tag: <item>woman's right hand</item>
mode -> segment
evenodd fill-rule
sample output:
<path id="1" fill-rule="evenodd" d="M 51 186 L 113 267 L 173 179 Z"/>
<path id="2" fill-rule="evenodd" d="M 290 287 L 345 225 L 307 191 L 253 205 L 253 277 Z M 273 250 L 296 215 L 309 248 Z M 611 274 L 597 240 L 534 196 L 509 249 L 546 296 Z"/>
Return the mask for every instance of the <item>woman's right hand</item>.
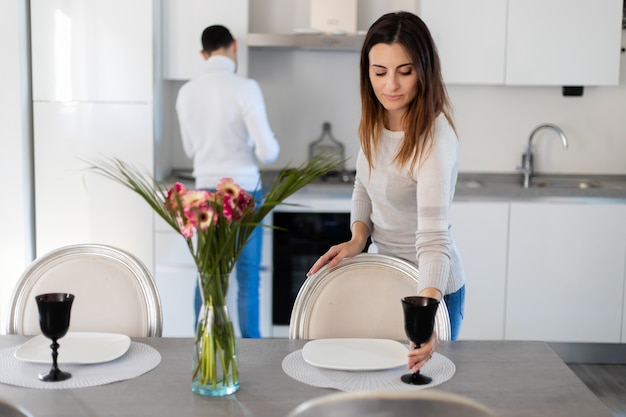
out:
<path id="1" fill-rule="evenodd" d="M 412 372 L 417 372 L 427 361 L 431 359 L 434 352 L 438 350 L 439 346 L 439 340 L 436 331 L 434 331 L 428 342 L 422 343 L 420 347 L 418 347 L 412 342 L 410 342 L 410 347 L 408 355 L 408 369 Z"/>
<path id="2" fill-rule="evenodd" d="M 306 275 L 310 276 L 327 264 L 329 268 L 336 266 L 343 258 L 355 256 L 363 251 L 370 233 L 369 227 L 364 223 L 360 221 L 356 221 L 352 226 L 352 236 L 350 241 L 344 242 L 333 246 L 315 262 Z"/>
<path id="3" fill-rule="evenodd" d="M 365 245 L 362 245 L 358 242 L 354 240 L 349 240 L 351 241 L 341 243 L 333 246 L 316 261 L 307 273 L 307 276 L 310 276 L 327 264 L 329 268 L 336 266 L 343 258 L 355 256 L 363 251 Z"/>

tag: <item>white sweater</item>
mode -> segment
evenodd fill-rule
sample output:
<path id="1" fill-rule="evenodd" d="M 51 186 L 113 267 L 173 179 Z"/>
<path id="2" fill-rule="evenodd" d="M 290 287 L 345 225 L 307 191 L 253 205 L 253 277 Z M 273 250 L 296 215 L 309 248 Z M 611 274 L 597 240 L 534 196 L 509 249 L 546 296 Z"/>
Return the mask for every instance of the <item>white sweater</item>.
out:
<path id="1" fill-rule="evenodd" d="M 261 90 L 256 81 L 238 76 L 235 72 L 235 62 L 228 57 L 216 55 L 209 58 L 204 64 L 203 72 L 182 86 L 177 97 L 176 108 L 180 126 L 183 147 L 188 157 L 192 158 L 197 188 L 215 188 L 222 177 L 230 177 L 243 188 L 251 191 L 257 188 L 260 176 L 257 162 L 270 163 L 277 159 L 279 151 L 279 145 L 270 127 Z"/>
<path id="2" fill-rule="evenodd" d="M 370 228 L 372 240 L 377 247 L 379 253 L 398 257 L 417 265 L 419 269 L 419 283 L 418 292 L 425 288 L 435 287 L 445 295 L 455 292 L 465 284 L 465 277 L 461 259 L 453 241 L 449 219 L 449 210 L 454 194 L 458 170 L 458 139 L 444 116 L 440 115 L 436 120 L 435 135 L 431 150 L 426 160 L 417 164 L 412 174 L 406 167 L 400 170 L 393 160 L 405 132 L 393 132 L 385 129 L 373 160 L 373 168 L 370 173 L 365 156 L 360 151 L 357 160 L 357 172 L 352 200 L 351 225 L 356 221 L 362 221 Z"/>

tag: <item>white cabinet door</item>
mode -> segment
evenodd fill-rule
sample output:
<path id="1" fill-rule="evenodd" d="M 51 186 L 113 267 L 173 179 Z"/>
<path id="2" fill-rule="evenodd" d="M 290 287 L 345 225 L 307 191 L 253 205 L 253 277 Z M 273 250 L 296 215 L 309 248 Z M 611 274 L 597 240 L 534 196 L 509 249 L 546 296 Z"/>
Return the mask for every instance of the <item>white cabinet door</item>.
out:
<path id="1" fill-rule="evenodd" d="M 193 337 L 196 317 L 194 305 L 197 274 L 195 267 L 172 267 L 157 265 L 155 273 L 155 279 L 161 299 L 163 316 L 163 337 Z"/>
<path id="2" fill-rule="evenodd" d="M 161 217 L 155 216 L 154 228 L 155 232 L 155 279 L 161 299 L 163 314 L 163 337 L 193 337 L 196 317 L 194 304 L 195 300 L 195 293 L 198 276 L 197 269 L 184 238 L 170 227 Z"/>
<path id="3" fill-rule="evenodd" d="M 239 45 L 238 60 L 238 73 L 245 76 L 247 72 L 247 49 L 245 43 L 246 35 L 248 31 L 248 0 L 231 0 L 227 1 L 217 0 L 163 0 L 163 43 L 164 49 L 163 60 L 164 64 L 163 75 L 165 79 L 187 80 L 196 75 L 201 69 L 203 60 L 200 54 L 202 48 L 201 39 L 202 32 L 207 26 L 218 24 L 226 26 L 237 40 Z"/>
<path id="4" fill-rule="evenodd" d="M 466 285 L 465 314 L 459 339 L 488 340 L 501 340 L 504 336 L 504 322 L 508 233 L 509 202 L 476 202 L 454 201 L 451 207 L 452 232 L 462 258 L 467 280 Z"/>
<path id="5" fill-rule="evenodd" d="M 506 301 L 506 339 L 539 340 L 569 342 L 600 342 L 617 343 L 621 341 L 624 289 L 626 234 L 626 204 L 585 204 L 513 202 L 511 208 L 508 278 Z"/>
<path id="6" fill-rule="evenodd" d="M 0 182 L 10 188 L 10 196 L 5 197 L 5 202 L 0 208 L 0 218 L 5 219 L 0 236 L 0 310 L 0 329 L 6 329 L 8 307 L 15 284 L 31 259 L 31 248 L 34 243 L 31 237 L 34 227 L 30 218 L 30 211 L 33 206 L 32 189 L 31 164 L 29 150 L 30 134 L 28 121 L 30 117 L 30 98 L 25 87 L 29 82 L 29 73 L 27 68 L 26 27 L 26 2 L 16 1 L 1 1 L 0 6 L 0 25 L 2 32 L 0 39 L 0 49 L 2 53 L 2 65 L 0 81 L 0 138 Z"/>
<path id="7" fill-rule="evenodd" d="M 35 101 L 145 102 L 152 100 L 153 77 L 153 51 L 152 0 L 30 0 L 31 21 L 33 96 Z"/>
<path id="8" fill-rule="evenodd" d="M 506 68 L 506 85 L 618 85 L 619 79 L 622 10 L 623 0 L 508 0 L 508 24 Z"/>
<path id="9" fill-rule="evenodd" d="M 114 156 L 143 169 L 151 170 L 153 159 L 152 104 L 34 102 L 35 213 L 36 235 L 36 248 L 38 256 L 64 245 L 79 243 L 101 243 L 115 245 L 138 256 L 151 271 L 153 267 L 153 214 L 148 205 L 134 193 L 114 181 L 86 171 L 87 164 L 80 158 L 97 158 L 103 155 Z"/>
<path id="10" fill-rule="evenodd" d="M 159 217 L 155 217 L 155 257 L 156 261 L 155 278 L 162 302 L 164 323 L 163 330 L 163 337 L 189 337 L 193 336 L 195 317 L 194 303 L 197 278 L 197 269 L 184 239 L 181 235 L 176 232 Z M 264 230 L 263 256 L 260 277 L 260 328 L 262 337 L 272 337 L 271 317 L 272 309 L 272 290 L 271 229 Z M 238 323 L 237 300 L 238 287 L 235 273 L 232 274 L 228 294 L 228 310 L 235 329 L 236 336 L 241 336 Z"/>
<path id="11" fill-rule="evenodd" d="M 444 79 L 448 84 L 543 85 L 618 85 L 619 79 L 621 32 L 622 0 L 477 0 L 469 2 L 462 0 L 421 0 L 420 15 L 429 27 L 437 45 L 442 64 Z"/>
<path id="12" fill-rule="evenodd" d="M 499 0 L 421 0 L 420 15 L 429 28 L 437 46 L 441 62 L 444 81 L 448 84 L 503 84 L 505 71 L 506 15 L 507 1 Z"/>

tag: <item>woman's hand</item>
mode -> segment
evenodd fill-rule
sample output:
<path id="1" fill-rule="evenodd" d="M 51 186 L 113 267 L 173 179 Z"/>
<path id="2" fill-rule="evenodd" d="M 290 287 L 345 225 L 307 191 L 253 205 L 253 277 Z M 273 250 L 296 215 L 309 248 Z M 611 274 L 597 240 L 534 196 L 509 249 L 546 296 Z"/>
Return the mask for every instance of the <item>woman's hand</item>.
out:
<path id="1" fill-rule="evenodd" d="M 370 232 L 368 226 L 360 221 L 356 221 L 352 226 L 352 237 L 350 241 L 344 242 L 333 246 L 315 262 L 307 273 L 307 276 L 312 275 L 325 265 L 328 264 L 329 269 L 335 266 L 343 259 L 349 257 L 356 256 L 364 250 Z"/>
<path id="2" fill-rule="evenodd" d="M 353 240 L 341 243 L 333 246 L 315 262 L 306 275 L 310 276 L 327 264 L 329 268 L 336 266 L 343 258 L 355 256 L 363 251 L 364 246 Z"/>
<path id="3" fill-rule="evenodd" d="M 438 337 L 435 330 L 433 333 L 429 341 L 422 344 L 419 348 L 415 348 L 415 344 L 411 342 L 409 351 L 408 356 L 408 369 L 412 372 L 416 372 L 431 358 L 433 353 L 437 350 L 439 346 L 439 342 Z"/>

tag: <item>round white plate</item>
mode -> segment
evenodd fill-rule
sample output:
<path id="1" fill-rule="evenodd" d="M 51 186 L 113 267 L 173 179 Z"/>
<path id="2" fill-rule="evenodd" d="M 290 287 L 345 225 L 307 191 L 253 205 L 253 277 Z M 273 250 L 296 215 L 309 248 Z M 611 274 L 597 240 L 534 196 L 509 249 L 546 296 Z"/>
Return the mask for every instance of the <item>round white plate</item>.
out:
<path id="1" fill-rule="evenodd" d="M 384 339 L 346 338 L 331 338 L 310 341 L 303 347 L 302 356 L 307 363 L 321 368 L 341 370 L 359 371 L 384 370 L 406 365 L 408 348 L 400 342 Z"/>
<path id="2" fill-rule="evenodd" d="M 70 332 L 59 340 L 58 359 L 59 364 L 92 364 L 111 361 L 118 358 L 128 351 L 131 341 L 127 335 L 112 333 Z M 41 334 L 30 339 L 19 347 L 14 354 L 15 358 L 25 361 L 39 363 L 51 363 L 51 340 Z"/>

